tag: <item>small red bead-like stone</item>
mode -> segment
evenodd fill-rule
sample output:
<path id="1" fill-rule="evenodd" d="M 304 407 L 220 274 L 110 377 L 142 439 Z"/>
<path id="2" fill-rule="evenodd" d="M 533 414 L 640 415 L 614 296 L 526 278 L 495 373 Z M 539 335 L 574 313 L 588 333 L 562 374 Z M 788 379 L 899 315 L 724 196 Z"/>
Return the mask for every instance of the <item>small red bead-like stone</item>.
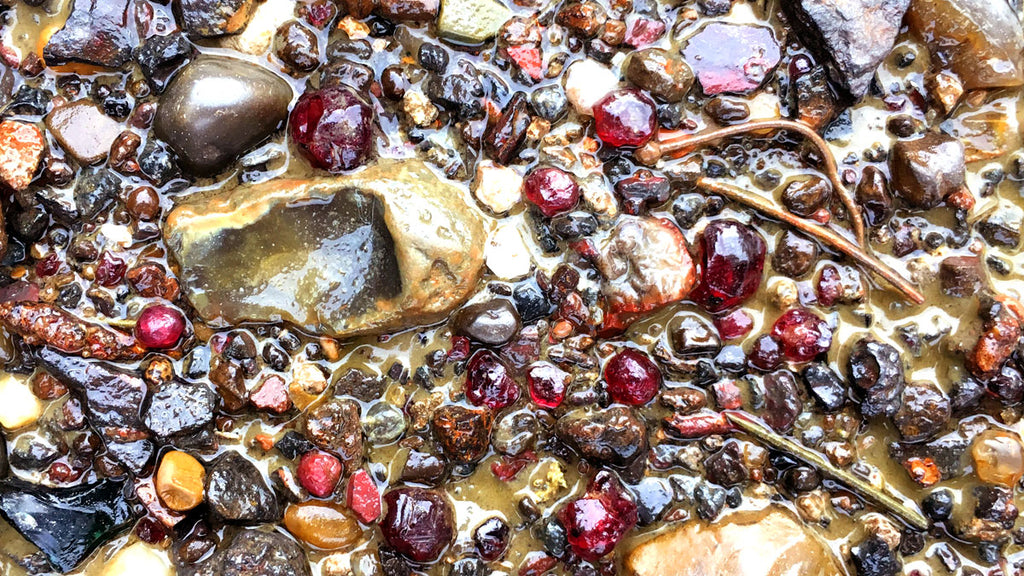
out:
<path id="1" fill-rule="evenodd" d="M 617 147 L 627 146 L 636 147 L 646 144 L 653 136 L 657 127 L 657 113 L 654 101 L 636 89 L 620 89 L 610 93 L 596 103 L 593 108 L 597 135 L 604 143 Z"/>
<path id="2" fill-rule="evenodd" d="M 124 260 L 108 252 L 104 252 L 95 270 L 95 282 L 101 286 L 110 287 L 117 285 L 124 277 L 127 270 L 127 266 Z"/>
<path id="3" fill-rule="evenodd" d="M 537 206 L 545 216 L 551 217 L 573 209 L 578 203 L 580 196 L 580 189 L 572 175 L 560 169 L 552 167 L 534 169 L 526 178 L 524 182 L 524 190 L 527 200 Z"/>
<path id="4" fill-rule="evenodd" d="M 165 349 L 175 347 L 185 331 L 186 322 L 183 314 L 175 308 L 163 305 L 153 305 L 143 310 L 138 319 L 134 330 L 135 336 L 143 346 L 153 349 Z"/>
<path id="5" fill-rule="evenodd" d="M 801 308 L 794 308 L 783 314 L 775 323 L 772 328 L 771 334 L 780 344 L 781 352 L 786 359 L 793 362 L 807 362 L 819 355 L 828 351 L 832 342 L 832 329 L 826 322 L 807 309 Z"/>
<path id="6" fill-rule="evenodd" d="M 349 478 L 346 495 L 348 505 L 362 522 L 368 524 L 377 520 L 381 514 L 381 506 L 380 493 L 376 484 L 365 470 L 358 470 Z"/>
<path id="7" fill-rule="evenodd" d="M 329 453 L 312 451 L 302 455 L 297 470 L 297 475 L 300 485 L 315 497 L 324 498 L 332 494 L 340 479 L 343 467 L 339 459 Z"/>
<path id="8" fill-rule="evenodd" d="M 768 371 L 773 370 L 781 364 L 782 356 L 779 342 L 770 335 L 761 335 L 754 343 L 748 355 L 748 361 L 750 365 L 761 370 Z"/>
<path id="9" fill-rule="evenodd" d="M 548 362 L 537 362 L 530 367 L 527 373 L 527 379 L 531 399 L 537 404 L 545 408 L 556 408 L 561 404 L 565 397 L 567 385 L 571 379 L 570 375 L 556 366 Z"/>
<path id="10" fill-rule="evenodd" d="M 605 366 L 604 375 L 607 390 L 612 401 L 630 405 L 640 405 L 645 404 L 654 398 L 661 386 L 663 380 L 660 372 L 652 360 L 645 354 L 634 349 L 626 349 L 612 357 Z"/>
<path id="11" fill-rule="evenodd" d="M 757 291 L 762 278 L 766 244 L 762 236 L 750 227 L 734 220 L 717 220 L 708 224 L 699 239 L 700 257 L 699 282 L 690 295 L 691 299 L 710 312 L 721 312 L 737 306 L 749 298 Z"/>

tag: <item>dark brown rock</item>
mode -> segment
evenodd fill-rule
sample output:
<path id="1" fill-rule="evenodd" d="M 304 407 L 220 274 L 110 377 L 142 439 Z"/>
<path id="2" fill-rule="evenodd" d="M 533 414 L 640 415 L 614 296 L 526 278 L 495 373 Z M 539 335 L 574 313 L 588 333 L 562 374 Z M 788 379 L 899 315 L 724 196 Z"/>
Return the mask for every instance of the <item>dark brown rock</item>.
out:
<path id="1" fill-rule="evenodd" d="M 350 471 L 360 464 L 363 456 L 363 441 L 359 405 L 354 401 L 333 399 L 315 407 L 308 412 L 305 426 L 307 437 L 320 448 L 337 455 Z"/>
<path id="2" fill-rule="evenodd" d="M 860 181 L 856 189 L 856 201 L 862 208 L 864 216 L 869 226 L 876 227 L 883 225 L 893 216 L 894 212 L 893 200 L 889 188 L 888 180 L 882 171 L 873 166 L 868 166 L 864 170 Z"/>
<path id="3" fill-rule="evenodd" d="M 906 442 L 916 442 L 930 438 L 940 431 L 949 420 L 951 412 L 951 404 L 948 396 L 932 383 L 924 382 L 911 382 L 903 390 L 900 408 L 893 417 L 893 421 L 900 433 L 902 440 Z"/>
<path id="4" fill-rule="evenodd" d="M 131 61 L 133 50 L 139 41 L 134 24 L 129 18 L 128 9 L 132 3 L 128 0 L 75 0 L 71 13 L 62 29 L 52 35 L 44 48 L 43 55 L 47 64 L 52 66 L 78 62 L 109 68 L 122 68 Z"/>
<path id="5" fill-rule="evenodd" d="M 960 141 L 940 133 L 930 133 L 916 140 L 900 140 L 893 145 L 889 161 L 893 192 L 911 208 L 923 210 L 931 209 L 940 203 L 948 194 L 960 190 L 965 184 L 965 164 L 964 147 Z"/>
<path id="6" fill-rule="evenodd" d="M 799 0 L 784 3 L 805 45 L 818 53 L 819 58 L 828 63 L 830 73 L 836 84 L 855 98 L 863 96 L 870 86 L 876 69 L 891 50 L 898 36 L 903 16 L 911 0 Z"/>
<path id="7" fill-rule="evenodd" d="M 646 48 L 633 53 L 625 70 L 625 74 L 628 80 L 638 87 L 649 92 L 658 99 L 667 102 L 679 102 L 686 96 L 694 81 L 693 74 L 688 65 L 680 58 L 661 48 Z"/>
<path id="8" fill-rule="evenodd" d="M 278 58 L 283 62 L 293 71 L 302 73 L 312 71 L 320 65 L 318 37 L 314 32 L 300 23 L 296 20 L 292 20 L 279 27 L 275 34 L 273 49 Z"/>
<path id="9" fill-rule="evenodd" d="M 680 312 L 669 323 L 670 338 L 673 350 L 677 356 L 687 357 L 692 356 L 701 356 L 715 354 L 721 347 L 721 342 L 717 330 L 706 320 L 698 314 L 689 312 Z"/>
<path id="10" fill-rule="evenodd" d="M 766 375 L 764 379 L 765 401 L 765 410 L 762 419 L 777 432 L 785 433 L 791 430 L 802 410 L 802 404 L 795 378 L 792 373 L 786 370 L 780 370 Z"/>
<path id="11" fill-rule="evenodd" d="M 271 531 L 245 530 L 234 536 L 229 545 L 200 566 L 193 572 L 184 572 L 193 576 L 311 576 L 310 565 L 302 548 L 295 541 L 281 533 Z"/>
<path id="12" fill-rule="evenodd" d="M 433 485 L 440 483 L 445 477 L 447 473 L 446 463 L 439 457 L 429 453 L 413 450 L 408 455 L 400 476 L 401 482 L 412 482 Z"/>
<path id="13" fill-rule="evenodd" d="M 454 462 L 467 463 L 478 461 L 485 456 L 489 448 L 492 419 L 491 413 L 485 409 L 469 408 L 457 405 L 447 405 L 435 411 L 432 421 L 434 435 L 447 457 Z"/>
<path id="14" fill-rule="evenodd" d="M 862 395 L 861 412 L 865 417 L 870 418 L 883 414 L 892 415 L 898 410 L 902 392 L 905 385 L 904 368 L 899 350 L 890 345 L 868 336 L 861 339 L 854 346 L 848 361 L 849 379 Z"/>
<path id="15" fill-rule="evenodd" d="M 984 275 L 981 260 L 978 256 L 953 256 L 945 258 L 940 264 L 939 271 L 940 284 L 944 293 L 954 297 L 960 298 L 973 296 L 984 285 Z"/>
<path id="16" fill-rule="evenodd" d="M 622 406 L 616 406 L 597 412 L 589 413 L 582 411 L 571 412 L 560 418 L 556 426 L 556 431 L 560 439 L 578 452 L 580 456 L 595 464 L 604 464 L 616 466 L 627 466 L 647 451 L 648 447 L 646 429 L 643 421 L 629 408 Z"/>
<path id="17" fill-rule="evenodd" d="M 437 15 L 440 5 L 440 0 L 380 0 L 377 10 L 383 16 L 392 20 L 406 22 L 421 22 L 433 20 Z"/>
<path id="18" fill-rule="evenodd" d="M 800 216 L 809 217 L 822 208 L 827 206 L 832 192 L 830 183 L 824 179 L 817 177 L 812 177 L 807 179 L 793 181 L 784 189 L 781 200 L 788 210 Z"/>
<path id="19" fill-rule="evenodd" d="M 510 301 L 502 299 L 495 299 L 489 301 L 467 306 L 454 314 L 452 322 L 452 328 L 455 334 L 467 337 L 474 341 L 491 346 L 501 346 L 512 340 L 521 328 L 520 316 Z"/>
<path id="20" fill-rule="evenodd" d="M 262 474 L 250 460 L 238 452 L 228 451 L 212 462 L 208 468 L 205 489 L 208 507 L 215 517 L 225 522 L 250 524 L 279 521 L 282 512 L 274 492 L 268 485 Z"/>
<path id="21" fill-rule="evenodd" d="M 798 120 L 817 130 L 822 130 L 837 116 L 839 109 L 837 98 L 829 83 L 826 70 L 822 67 L 816 67 L 808 73 L 799 75 L 793 82 L 793 89 Z"/>
<path id="22" fill-rule="evenodd" d="M 791 278 L 799 278 L 811 270 L 818 259 L 819 249 L 816 242 L 797 232 L 787 230 L 780 236 L 772 257 L 772 265 L 775 270 Z"/>
<path id="23" fill-rule="evenodd" d="M 515 157 L 526 136 L 526 132 L 531 122 L 527 107 L 527 101 L 525 95 L 521 92 L 517 92 L 508 103 L 503 111 L 494 124 L 488 127 L 483 136 L 483 146 L 488 155 L 496 161 L 502 164 L 506 164 Z"/>
<path id="24" fill-rule="evenodd" d="M 176 4 L 179 9 L 179 16 L 182 27 L 190 36 L 202 38 L 214 37 L 238 33 L 244 30 L 253 14 L 257 3 L 256 0 L 179 0 Z"/>

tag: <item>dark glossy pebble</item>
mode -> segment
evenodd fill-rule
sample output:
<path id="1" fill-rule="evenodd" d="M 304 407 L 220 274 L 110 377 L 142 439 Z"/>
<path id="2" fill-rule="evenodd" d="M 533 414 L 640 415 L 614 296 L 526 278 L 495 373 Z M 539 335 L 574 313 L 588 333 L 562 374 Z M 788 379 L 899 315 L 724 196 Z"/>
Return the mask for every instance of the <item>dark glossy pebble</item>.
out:
<path id="1" fill-rule="evenodd" d="M 704 464 L 708 480 L 722 486 L 729 487 L 741 484 L 748 479 L 748 470 L 743 462 L 737 442 L 728 442 L 719 450 L 704 460 Z"/>
<path id="2" fill-rule="evenodd" d="M 557 422 L 556 429 L 559 438 L 579 453 L 580 456 L 595 464 L 604 464 L 623 467 L 631 463 L 647 451 L 646 427 L 642 419 L 635 414 L 632 409 L 624 406 L 614 406 L 607 409 L 590 413 L 578 410 L 562 416 Z"/>
<path id="3" fill-rule="evenodd" d="M 755 368 L 765 371 L 773 370 L 781 364 L 782 360 L 782 353 L 779 341 L 766 334 L 758 337 L 753 344 L 747 357 L 749 364 Z"/>
<path id="4" fill-rule="evenodd" d="M 965 157 L 964 146 L 959 140 L 943 134 L 929 133 L 922 137 L 914 140 L 900 140 L 893 145 L 889 158 L 889 164 L 893 191 L 909 208 L 921 210 L 931 209 L 939 204 L 949 194 L 957 191 L 965 186 Z"/>
<path id="5" fill-rule="evenodd" d="M 129 10 L 131 3 L 127 0 L 75 0 L 64 26 L 50 37 L 43 50 L 43 57 L 50 66 L 72 63 L 82 63 L 116 69 L 124 68 L 131 60 L 132 52 L 138 42 L 138 34 Z"/>
<path id="6" fill-rule="evenodd" d="M 595 233 L 599 225 L 596 217 L 587 212 L 578 211 L 552 218 L 551 226 L 555 233 L 561 238 L 568 241 L 575 240 L 589 236 Z"/>
<path id="7" fill-rule="evenodd" d="M 862 207 L 864 216 L 869 226 L 876 227 L 883 225 L 892 217 L 895 211 L 888 181 L 883 172 L 874 166 L 869 166 L 864 169 L 861 179 L 856 188 L 856 201 Z"/>
<path id="8" fill-rule="evenodd" d="M 486 129 L 483 135 L 483 147 L 490 157 L 502 164 L 506 164 L 515 157 L 525 139 L 527 130 L 531 121 L 527 108 L 527 103 L 525 95 L 518 91 L 508 103 L 496 121 Z"/>
<path id="9" fill-rule="evenodd" d="M 834 412 L 838 410 L 846 403 L 846 386 L 839 375 L 834 372 L 827 364 L 819 363 L 811 363 L 803 371 L 802 376 L 805 384 L 817 404 L 827 412 Z"/>
<path id="10" fill-rule="evenodd" d="M 568 104 L 568 100 L 561 85 L 554 84 L 538 88 L 531 93 L 531 105 L 535 113 L 543 119 L 553 122 L 561 118 L 567 112 Z"/>
<path id="11" fill-rule="evenodd" d="M 554 308 L 547 296 L 534 279 L 530 279 L 516 286 L 513 292 L 513 301 L 519 315 L 524 323 L 530 323 L 545 317 L 552 313 Z"/>
<path id="12" fill-rule="evenodd" d="M 301 546 L 290 538 L 279 532 L 250 529 L 236 533 L 229 544 L 219 552 L 196 568 L 194 576 L 216 576 L 230 574 L 236 576 L 310 576 L 311 572 L 309 562 Z"/>
<path id="13" fill-rule="evenodd" d="M 290 460 L 294 460 L 300 456 L 315 449 L 315 445 L 298 432 L 293 430 L 287 432 L 275 443 L 274 447 L 283 455 Z"/>
<path id="14" fill-rule="evenodd" d="M 902 566 L 895 553 L 882 538 L 876 535 L 872 535 L 854 550 L 852 560 L 858 576 L 895 576 L 901 571 Z"/>
<path id="15" fill-rule="evenodd" d="M 154 122 L 154 133 L 174 149 L 186 169 L 198 176 L 209 176 L 220 172 L 238 157 L 263 141 L 282 125 L 287 116 L 293 93 L 291 86 L 284 80 L 263 67 L 232 58 L 203 56 L 191 63 L 176 76 L 164 94 Z M 210 98 L 209 94 L 220 94 L 220 98 Z"/>
<path id="16" fill-rule="evenodd" d="M 855 344 L 848 361 L 849 379 L 862 395 L 861 412 L 864 416 L 869 418 L 884 414 L 893 415 L 898 410 L 901 396 L 905 384 L 904 369 L 900 352 L 892 346 L 869 337 L 864 337 Z"/>
<path id="17" fill-rule="evenodd" d="M 211 463 L 207 471 L 205 491 L 208 505 L 212 514 L 220 520 L 233 523 L 254 524 L 278 521 L 281 516 L 281 510 L 274 492 L 268 485 L 262 473 L 248 458 L 235 451 L 228 451 Z"/>
<path id="18" fill-rule="evenodd" d="M 484 457 L 489 449 L 493 418 L 488 410 L 455 405 L 448 405 L 435 410 L 432 420 L 433 433 L 444 453 L 452 462 L 464 464 L 478 461 Z"/>
<path id="19" fill-rule="evenodd" d="M 941 488 L 935 490 L 926 496 L 922 501 L 922 510 L 926 516 L 933 520 L 938 522 L 948 520 L 952 515 L 954 507 L 954 494 L 948 489 Z"/>
<path id="20" fill-rule="evenodd" d="M 416 562 L 431 562 L 437 560 L 455 538 L 454 513 L 451 503 L 445 495 L 435 491 L 418 488 L 397 488 L 383 495 L 387 510 L 380 525 L 385 539 L 390 546 L 407 558 Z"/>
<path id="21" fill-rule="evenodd" d="M 707 114 L 718 124 L 722 126 L 734 125 L 742 122 L 749 118 L 750 112 L 749 106 L 744 102 L 738 99 L 724 96 L 716 96 L 707 102 L 704 109 Z"/>
<path id="22" fill-rule="evenodd" d="M 791 430 L 802 410 L 802 404 L 796 382 L 792 373 L 786 370 L 782 370 L 766 375 L 764 379 L 765 407 L 762 419 L 777 432 L 785 433 Z"/>
<path id="23" fill-rule="evenodd" d="M 346 58 L 333 59 L 321 69 L 321 88 L 346 87 L 354 89 L 360 93 L 368 93 L 374 80 L 374 70 L 368 66 L 356 63 Z"/>
<path id="24" fill-rule="evenodd" d="M 417 54 L 418 60 L 421 66 L 429 71 L 441 74 L 447 69 L 449 62 L 449 56 L 446 50 L 438 44 L 426 43 L 421 44 Z"/>
<path id="25" fill-rule="evenodd" d="M 721 342 L 717 330 L 699 314 L 684 312 L 675 316 L 670 322 L 669 326 L 672 348 L 676 355 L 685 357 L 713 355 L 721 348 Z"/>
<path id="26" fill-rule="evenodd" d="M 436 485 L 442 481 L 447 474 L 447 467 L 445 461 L 433 454 L 412 450 L 408 455 L 400 476 L 402 482 L 411 482 L 429 485 Z"/>
<path id="27" fill-rule="evenodd" d="M 903 441 L 908 442 L 917 442 L 933 436 L 943 429 L 950 417 L 951 411 L 950 401 L 947 395 L 935 385 L 925 382 L 911 382 L 903 389 L 900 408 L 893 417 L 893 421 L 897 428 Z"/>
<path id="28" fill-rule="evenodd" d="M 296 72 L 310 72 L 320 65 L 318 37 L 314 32 L 296 20 L 292 20 L 279 27 L 275 34 L 273 48 L 275 55 L 287 66 Z"/>
<path id="29" fill-rule="evenodd" d="M 474 341 L 491 346 L 500 346 L 510 342 L 520 330 L 521 324 L 519 313 L 510 301 L 502 299 L 495 299 L 489 301 L 467 306 L 455 313 L 452 326 L 455 334 L 467 337 Z"/>
<path id="30" fill-rule="evenodd" d="M 433 76 L 427 81 L 426 94 L 432 101 L 453 113 L 459 118 L 465 120 L 481 116 L 484 111 L 482 100 L 485 94 L 484 85 L 477 70 L 468 60 L 463 59 L 458 61 L 454 72 L 443 75 Z"/>
<path id="31" fill-rule="evenodd" d="M 985 285 L 984 269 L 978 256 L 950 256 L 941 261 L 939 267 L 939 278 L 942 291 L 947 295 L 958 298 L 972 297 Z"/>
<path id="32" fill-rule="evenodd" d="M 205 384 L 191 384 L 183 381 L 176 380 L 162 384 L 151 396 L 144 417 L 147 427 L 162 439 L 171 440 L 175 437 L 200 431 L 212 423 L 218 398 L 215 392 Z"/>
<path id="33" fill-rule="evenodd" d="M 383 93 L 386 97 L 392 100 L 401 100 L 409 86 L 409 81 L 404 72 L 399 66 L 392 65 L 385 68 L 381 74 L 381 85 Z"/>
<path id="34" fill-rule="evenodd" d="M 473 533 L 473 540 L 477 551 L 483 559 L 490 562 L 501 558 L 508 546 L 511 533 L 509 525 L 502 519 L 498 517 L 491 517 L 478 526 Z"/>
<path id="35" fill-rule="evenodd" d="M 137 52 L 136 59 L 144 76 L 152 89 L 159 94 L 163 92 L 176 73 L 196 55 L 196 48 L 180 33 L 176 32 L 168 35 L 150 37 L 141 46 Z"/>
<path id="36" fill-rule="evenodd" d="M 791 491 L 797 493 L 802 493 L 809 492 L 816 489 L 820 484 L 822 479 L 820 474 L 813 468 L 806 466 L 797 466 L 786 471 L 783 477 L 784 484 Z"/>
<path id="37" fill-rule="evenodd" d="M 689 66 L 678 57 L 661 48 L 646 48 L 633 53 L 626 68 L 625 73 L 627 79 L 638 87 L 649 92 L 658 99 L 665 102 L 678 102 L 683 99 L 694 82 L 694 78 Z"/>
<path id="38" fill-rule="evenodd" d="M 825 179 L 813 177 L 809 179 L 791 182 L 783 192 L 781 199 L 783 203 L 790 212 L 803 217 L 809 217 L 822 208 L 826 207 L 831 196 L 831 186 Z"/>
<path id="39" fill-rule="evenodd" d="M 772 265 L 775 270 L 791 278 L 799 278 L 811 270 L 816 262 L 819 254 L 818 243 L 792 230 L 787 230 L 780 236 L 772 257 Z"/>

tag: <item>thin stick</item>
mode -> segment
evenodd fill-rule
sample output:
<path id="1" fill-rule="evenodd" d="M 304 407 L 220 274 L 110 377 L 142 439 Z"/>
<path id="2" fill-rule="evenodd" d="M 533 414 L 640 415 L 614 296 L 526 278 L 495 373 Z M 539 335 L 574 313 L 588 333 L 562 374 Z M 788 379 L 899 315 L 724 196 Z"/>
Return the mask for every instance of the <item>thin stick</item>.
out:
<path id="1" fill-rule="evenodd" d="M 841 180 L 835 159 L 828 145 L 822 137 L 810 127 L 802 123 L 790 120 L 777 119 L 775 120 L 759 120 L 722 128 L 702 133 L 682 136 L 658 141 L 653 149 L 657 155 L 677 157 L 698 147 L 730 137 L 758 131 L 771 130 L 787 130 L 799 133 L 813 144 L 823 156 L 825 174 L 840 197 L 849 214 L 856 240 L 859 245 L 866 246 L 866 234 L 861 210 L 848 190 Z"/>
<path id="2" fill-rule="evenodd" d="M 789 439 L 779 435 L 756 423 L 747 415 L 734 412 L 724 412 L 727 418 L 738 428 L 773 448 L 795 457 L 820 470 L 823 474 L 848 486 L 866 500 L 900 518 L 916 529 L 926 532 L 930 527 L 930 523 L 926 517 L 897 498 L 873 486 L 866 481 L 845 470 L 832 465 L 827 458 Z"/>
<path id="3" fill-rule="evenodd" d="M 764 198 L 748 193 L 740 188 L 722 183 L 712 179 L 702 177 L 696 182 L 696 186 L 752 208 L 768 216 L 786 223 L 815 238 L 824 244 L 848 256 L 876 275 L 882 278 L 900 291 L 910 300 L 918 304 L 924 303 L 925 299 L 919 290 L 892 268 L 866 252 L 860 247 L 829 228 L 796 216 L 776 206 Z"/>

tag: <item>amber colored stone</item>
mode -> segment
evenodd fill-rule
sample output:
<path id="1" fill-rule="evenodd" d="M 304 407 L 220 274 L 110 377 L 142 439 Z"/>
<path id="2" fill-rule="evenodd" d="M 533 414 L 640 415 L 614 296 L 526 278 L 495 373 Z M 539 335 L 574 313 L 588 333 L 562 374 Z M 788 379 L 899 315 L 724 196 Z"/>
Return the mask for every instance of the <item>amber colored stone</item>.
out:
<path id="1" fill-rule="evenodd" d="M 974 441 L 971 451 L 976 476 L 983 482 L 1008 486 L 1014 486 L 1024 473 L 1024 448 L 1018 435 L 1007 431 L 995 430 L 989 430 L 979 435 Z"/>
<path id="2" fill-rule="evenodd" d="M 198 460 L 186 453 L 178 451 L 171 451 L 164 455 L 157 472 L 155 483 L 158 496 L 167 508 L 181 512 L 191 510 L 203 502 L 204 494 L 205 468 Z"/>
<path id="3" fill-rule="evenodd" d="M 362 539 L 362 531 L 355 516 L 349 509 L 338 503 L 323 501 L 310 501 L 289 505 L 285 511 L 284 522 L 286 529 L 300 540 L 315 548 L 326 550 L 351 549 Z"/>

